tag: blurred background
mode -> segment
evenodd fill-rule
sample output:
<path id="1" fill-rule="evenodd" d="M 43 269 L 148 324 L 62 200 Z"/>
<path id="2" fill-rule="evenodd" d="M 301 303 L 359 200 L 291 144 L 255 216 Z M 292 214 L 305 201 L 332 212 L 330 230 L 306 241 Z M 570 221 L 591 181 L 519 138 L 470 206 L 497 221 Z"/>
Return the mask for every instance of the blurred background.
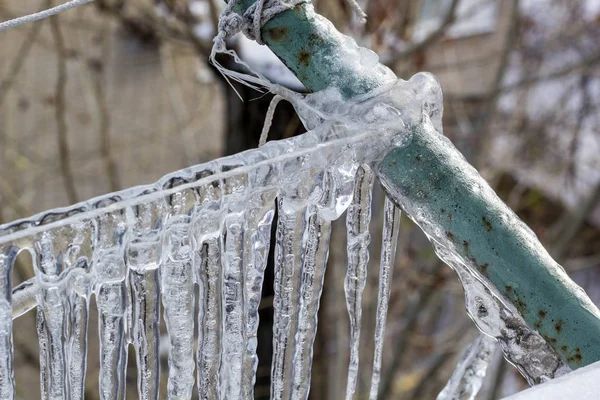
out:
<path id="1" fill-rule="evenodd" d="M 243 102 L 207 62 L 219 12 L 224 6 L 221 0 L 99 0 L 51 18 L 0 33 L 0 219 L 2 223 L 120 189 L 156 181 L 163 174 L 257 146 L 270 97 L 236 85 Z M 422 70 L 437 74 L 444 92 L 444 132 L 512 208 L 532 228 L 550 252 L 599 305 L 600 303 L 600 0 L 359 0 L 369 17 L 365 26 L 357 23 L 344 0 L 312 0 L 317 10 L 361 45 L 372 48 L 403 80 Z M 438 261 L 424 235 L 405 217 L 402 222 L 385 343 L 380 399 L 433 399 L 445 384 L 463 350 L 478 333 L 464 311 L 463 291 L 452 270 Z M 343 286 L 346 259 L 343 219 L 334 231 L 314 359 L 311 399 L 341 399 L 346 391 L 349 329 Z M 33 311 L 15 321 L 16 380 L 20 399 L 39 399 L 39 363 Z M 367 398 L 371 374 L 380 233 L 375 229 L 364 306 L 358 399 Z M 301 92 L 304 88 L 267 49 L 238 36 L 228 45 L 267 77 Z M 478 399 L 496 399 L 523 389 L 525 381 L 497 353 Z M 268 398 L 271 342 L 269 334 L 272 300 L 268 272 L 261 307 L 260 361 L 255 398 Z M 282 103 L 275 115 L 269 140 L 295 136 L 304 130 L 290 106 Z M 0 0 L 0 22 L 59 4 L 56 0 Z M 91 334 L 86 399 L 97 399 L 97 342 Z M 136 398 L 135 357 L 129 352 L 128 397 Z M 29 278 L 31 268 L 17 268 L 17 282 Z M 381 218 L 381 207 L 375 206 L 374 218 Z M 91 316 L 90 330 L 95 333 L 95 317 Z M 226 67 L 237 68 L 224 58 Z"/>

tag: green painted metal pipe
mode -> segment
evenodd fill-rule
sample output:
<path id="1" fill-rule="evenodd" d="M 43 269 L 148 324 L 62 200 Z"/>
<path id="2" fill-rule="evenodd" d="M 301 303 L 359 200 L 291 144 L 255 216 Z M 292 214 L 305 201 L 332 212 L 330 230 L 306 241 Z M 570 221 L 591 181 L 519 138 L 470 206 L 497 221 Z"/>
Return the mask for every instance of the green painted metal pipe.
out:
<path id="1" fill-rule="evenodd" d="M 588 297 L 550 256 L 535 236 L 498 197 L 446 137 L 422 126 L 414 128 L 410 143 L 392 150 L 381 163 L 378 170 L 380 181 L 393 199 L 412 216 L 425 232 L 440 244 L 452 248 L 466 263 L 479 270 L 516 308 L 530 327 L 538 331 L 571 368 L 577 368 L 600 360 L 600 313 Z M 311 91 L 317 91 L 333 86 L 338 88 L 346 98 L 366 93 L 381 85 L 397 80 L 392 71 L 381 65 L 366 70 L 348 61 L 347 54 L 353 51 L 354 42 L 337 31 L 330 22 L 315 13 L 310 4 L 302 4 L 274 17 L 262 28 L 262 39 Z M 256 0 L 241 0 L 234 11 L 242 13 Z"/>

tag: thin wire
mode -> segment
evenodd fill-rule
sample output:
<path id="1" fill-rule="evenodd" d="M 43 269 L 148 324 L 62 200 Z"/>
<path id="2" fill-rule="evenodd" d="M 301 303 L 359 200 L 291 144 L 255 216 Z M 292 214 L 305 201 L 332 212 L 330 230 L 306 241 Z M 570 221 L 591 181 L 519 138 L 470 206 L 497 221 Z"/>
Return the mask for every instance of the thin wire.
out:
<path id="1" fill-rule="evenodd" d="M 0 23 L 0 31 L 7 30 L 31 22 L 37 21 L 57 14 L 75 7 L 89 3 L 95 0 L 73 0 L 68 2 L 49 9 L 38 12 L 13 19 Z"/>

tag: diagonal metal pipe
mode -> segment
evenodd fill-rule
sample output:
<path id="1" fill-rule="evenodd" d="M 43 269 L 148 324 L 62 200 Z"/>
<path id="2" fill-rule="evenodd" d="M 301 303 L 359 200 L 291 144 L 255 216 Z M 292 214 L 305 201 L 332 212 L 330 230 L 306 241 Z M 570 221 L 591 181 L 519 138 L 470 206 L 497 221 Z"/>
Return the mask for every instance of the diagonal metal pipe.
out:
<path id="1" fill-rule="evenodd" d="M 496 287 L 497 291 L 515 307 L 530 327 L 539 332 L 569 366 L 574 369 L 600 360 L 600 312 L 581 288 L 570 279 L 563 269 L 548 253 L 530 229 L 518 219 L 512 210 L 504 204 L 454 146 L 442 135 L 434 130 L 415 127 L 410 144 L 392 149 L 378 167 L 378 175 L 383 186 L 397 204 L 403 208 L 428 235 L 436 245 L 450 249 L 459 256 L 461 262 L 476 270 Z M 389 69 L 381 64 L 369 69 L 360 68 L 345 59 L 354 41 L 335 29 L 329 21 L 315 13 L 311 4 L 304 2 L 293 9 L 282 12 L 271 19 L 261 28 L 262 39 L 311 92 L 319 91 L 334 86 L 347 98 L 363 94 L 397 79 Z M 239 0 L 234 7 L 235 12 L 242 14 L 256 0 Z"/>

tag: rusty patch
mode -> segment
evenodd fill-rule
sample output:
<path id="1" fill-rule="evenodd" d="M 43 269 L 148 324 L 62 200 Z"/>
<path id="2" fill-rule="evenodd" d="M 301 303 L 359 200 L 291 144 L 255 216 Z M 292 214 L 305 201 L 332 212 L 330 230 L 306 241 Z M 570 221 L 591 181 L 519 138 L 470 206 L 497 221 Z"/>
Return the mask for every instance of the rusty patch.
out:
<path id="1" fill-rule="evenodd" d="M 556 343 L 557 342 L 556 338 L 551 337 L 546 335 L 544 335 L 542 336 L 547 343 L 552 344 Z"/>
<path id="2" fill-rule="evenodd" d="M 554 325 L 555 329 L 559 334 L 562 330 L 562 328 L 563 322 L 564 321 L 560 320 Z"/>
<path id="3" fill-rule="evenodd" d="M 483 224 L 486 230 L 486 231 L 490 232 L 493 228 L 491 222 L 484 216 L 483 215 L 482 220 Z"/>
<path id="4" fill-rule="evenodd" d="M 451 241 L 454 241 L 455 237 L 453 233 L 449 231 L 448 232 L 447 230 L 446 235 Z"/>
<path id="5" fill-rule="evenodd" d="M 301 49 L 298 55 L 298 61 L 301 65 L 308 66 L 310 62 L 311 55 L 310 54 L 307 50 L 303 49 Z"/>
<path id="6" fill-rule="evenodd" d="M 284 39 L 287 36 L 288 32 L 288 28 L 284 26 L 280 27 L 275 27 L 268 29 L 267 34 L 275 41 L 280 41 Z"/>
<path id="7" fill-rule="evenodd" d="M 568 348 L 566 345 L 562 345 L 564 346 L 561 346 L 561 350 L 565 352 L 569 349 Z"/>
<path id="8" fill-rule="evenodd" d="M 487 272 L 489 265 L 488 263 L 483 263 L 485 264 L 480 265 L 481 271 L 483 274 L 487 274 Z"/>
<path id="9" fill-rule="evenodd" d="M 539 310 L 538 312 L 538 316 L 543 319 L 544 318 L 546 317 L 547 313 L 543 310 Z"/>
<path id="10" fill-rule="evenodd" d="M 453 217 L 453 213 L 452 212 L 448 212 L 448 213 L 447 215 L 449 220 L 451 221 Z"/>

